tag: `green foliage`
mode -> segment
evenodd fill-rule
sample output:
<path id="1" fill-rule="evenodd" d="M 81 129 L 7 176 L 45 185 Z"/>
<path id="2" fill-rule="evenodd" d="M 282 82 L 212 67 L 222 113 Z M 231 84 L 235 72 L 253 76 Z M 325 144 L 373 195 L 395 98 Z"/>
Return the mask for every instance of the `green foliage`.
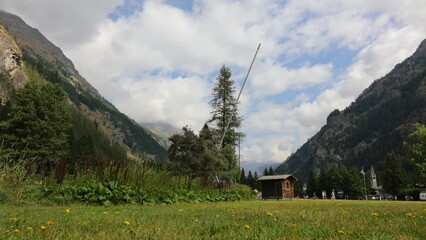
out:
<path id="1" fill-rule="evenodd" d="M 248 187 L 241 185 L 233 185 L 220 189 L 204 185 L 202 178 L 190 178 L 183 176 L 174 176 L 164 170 L 145 164 L 134 162 L 124 163 L 120 161 L 112 162 L 105 162 L 101 157 L 96 164 L 97 169 L 75 169 L 72 175 L 65 172 L 65 176 L 58 176 L 57 172 L 46 176 L 42 176 L 32 171 L 33 167 L 28 161 L 13 161 L 13 154 L 9 154 L 9 150 L 0 150 L 1 161 L 0 166 L 0 203 L 29 203 L 56 204 L 83 203 L 99 205 L 124 204 L 144 204 L 190 202 L 201 202 L 234 201 L 253 198 L 253 194 Z M 56 170 L 62 166 L 62 161 L 56 165 Z"/>
<path id="2" fill-rule="evenodd" d="M 86 105 L 93 111 L 98 111 L 108 114 L 110 120 L 115 127 L 120 129 L 124 133 L 128 133 L 123 141 L 127 145 L 136 153 L 147 153 L 156 156 L 156 160 L 159 162 L 167 160 L 167 152 L 154 138 L 141 127 L 118 110 L 106 100 L 101 97 L 98 97 L 88 92 L 87 88 L 80 83 L 69 80 L 72 74 L 60 64 L 56 62 L 56 64 L 48 62 L 42 57 L 33 52 L 30 48 L 23 51 L 23 58 L 26 66 L 27 74 L 38 79 L 45 79 L 49 82 L 59 84 L 64 90 L 68 98 L 78 107 L 82 104 Z"/>
<path id="3" fill-rule="evenodd" d="M 15 148 L 17 151 L 18 158 L 37 159 L 38 166 L 45 166 L 57 162 L 58 160 L 67 156 L 69 148 L 68 141 L 68 136 L 71 126 L 69 109 L 65 100 L 65 94 L 60 86 L 45 82 L 39 82 L 31 81 L 23 88 L 17 91 L 12 107 L 9 118 L 1 123 L 3 133 L 2 137 L 9 148 Z"/>
<path id="4" fill-rule="evenodd" d="M 65 187 L 64 191 L 66 194 L 70 194 L 73 199 L 79 202 L 94 204 L 106 205 L 113 204 L 136 203 L 135 200 L 142 200 L 141 204 L 145 198 L 145 194 L 141 191 L 134 191 L 131 187 L 119 184 L 118 182 L 111 181 L 103 182 L 89 182 L 83 185 Z"/>
<path id="5" fill-rule="evenodd" d="M 335 167 L 337 166 L 322 167 L 318 176 L 314 171 L 309 172 L 309 177 L 307 183 L 307 192 L 308 196 L 312 197 L 315 192 L 317 198 L 321 196 L 321 191 L 325 190 L 329 194 L 333 189 L 337 192 L 343 192 L 343 194 L 352 199 L 356 199 L 362 195 L 363 187 L 363 182 L 362 177 L 358 170 L 354 168 L 347 168 L 344 166 Z"/>
<path id="6" fill-rule="evenodd" d="M 221 148 L 224 149 L 222 153 L 227 161 L 228 170 L 232 172 L 237 168 L 237 158 L 234 150 L 241 138 L 243 138 L 243 134 L 237 130 L 241 127 L 242 118 L 238 115 L 238 104 L 234 95 L 235 93 L 235 85 L 232 79 L 232 74 L 229 68 L 223 65 L 217 78 L 217 81 L 213 89 L 213 95 L 210 104 L 212 108 L 212 116 L 210 120 L 214 125 L 214 132 L 217 145 L 223 137 Z M 226 128 L 229 122 L 228 130 Z"/>
<path id="7" fill-rule="evenodd" d="M 404 169 L 402 166 L 400 156 L 399 156 L 393 152 L 391 152 L 386 156 L 385 161 L 386 162 L 385 169 L 385 173 L 383 179 L 384 182 L 383 187 L 386 192 L 395 195 L 400 195 L 403 190 L 406 186 L 406 174 Z"/>
<path id="8" fill-rule="evenodd" d="M 221 160 L 220 155 L 215 148 L 214 144 L 210 138 L 208 127 L 203 129 L 200 133 L 200 137 L 197 136 L 192 130 L 187 127 L 182 128 L 183 134 L 176 134 L 169 138 L 171 144 L 169 150 L 170 169 L 176 173 L 193 177 L 202 177 L 205 179 L 211 178 L 217 175 L 221 175 L 225 168 L 224 162 Z"/>
<path id="9" fill-rule="evenodd" d="M 403 144 L 406 156 L 416 167 L 420 176 L 422 181 L 425 182 L 426 180 L 426 125 L 416 124 L 414 132 L 411 133 L 404 142 Z"/>
<path id="10" fill-rule="evenodd" d="M 257 180 L 259 177 L 256 171 L 255 170 L 254 175 L 250 169 L 247 175 L 248 176 L 241 176 L 244 181 L 241 182 L 241 183 L 246 185 L 250 187 L 250 188 L 254 190 L 254 189 L 259 190 L 261 189 L 261 185 L 260 181 L 257 181 Z M 245 174 L 244 170 L 243 172 L 242 170 L 242 174 Z"/>
<path id="11" fill-rule="evenodd" d="M 318 179 L 314 171 L 312 169 L 309 173 L 309 176 L 307 182 L 307 192 L 308 196 L 313 196 L 315 192 L 315 196 L 319 188 L 318 183 Z M 318 194 L 317 198 L 319 196 Z"/>
<path id="12" fill-rule="evenodd" d="M 264 171 L 263 172 L 263 176 L 274 175 L 274 171 L 271 165 L 269 168 L 269 169 L 265 167 Z"/>
<path id="13" fill-rule="evenodd" d="M 127 161 L 127 154 L 125 149 L 117 143 L 112 141 L 98 130 L 97 126 L 79 111 L 75 110 L 72 113 L 72 129 L 69 140 L 70 142 L 70 158 L 69 163 L 71 166 L 70 170 L 74 170 L 77 168 L 91 168 L 95 167 L 97 156 L 105 156 L 106 161 Z"/>

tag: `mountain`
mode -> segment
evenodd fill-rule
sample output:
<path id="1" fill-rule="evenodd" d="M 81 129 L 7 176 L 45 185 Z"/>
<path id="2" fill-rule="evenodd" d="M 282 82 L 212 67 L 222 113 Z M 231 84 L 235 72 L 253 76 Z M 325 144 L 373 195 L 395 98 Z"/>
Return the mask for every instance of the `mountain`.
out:
<path id="1" fill-rule="evenodd" d="M 265 168 L 269 170 L 270 167 L 274 168 L 273 169 L 277 168 L 280 164 L 276 162 L 272 162 L 241 162 L 241 168 L 244 168 L 246 175 L 249 171 L 256 172 L 260 175 L 264 175 L 263 174 Z"/>
<path id="2" fill-rule="evenodd" d="M 169 140 L 168 139 L 173 135 L 181 132 L 181 129 L 178 129 L 169 124 L 162 122 L 157 122 L 155 123 L 145 123 L 144 122 L 143 127 L 154 134 L 154 135 L 159 137 L 158 141 L 164 146 L 168 148 L 170 144 Z"/>
<path id="3" fill-rule="evenodd" d="M 28 80 L 28 68 L 34 68 L 42 77 L 51 82 L 60 84 L 67 94 L 71 105 L 94 125 L 96 129 L 108 138 L 111 143 L 116 143 L 125 148 L 130 158 L 166 160 L 168 151 L 155 139 L 159 138 L 152 133 L 146 130 L 133 120 L 118 110 L 113 105 L 100 95 L 98 91 L 85 80 L 75 68 L 71 60 L 66 57 L 60 48 L 56 46 L 47 39 L 36 29 L 29 26 L 18 16 L 0 10 L 0 57 L 0 72 L 2 77 L 0 83 L 0 102 L 4 107 L 13 97 L 13 92 L 23 86 Z"/>
<path id="4" fill-rule="evenodd" d="M 375 81 L 348 107 L 342 111 L 335 110 L 328 115 L 326 125 L 277 168 L 276 173 L 291 173 L 301 179 L 306 180 L 310 171 L 329 165 L 343 165 L 360 169 L 363 166 L 367 168 L 373 166 L 379 176 L 384 170 L 384 156 L 391 151 L 402 153 L 402 142 L 413 129 L 416 122 L 426 124 L 426 40 L 423 41 L 414 54 L 401 63 L 396 65 L 392 71 L 385 76 Z"/>

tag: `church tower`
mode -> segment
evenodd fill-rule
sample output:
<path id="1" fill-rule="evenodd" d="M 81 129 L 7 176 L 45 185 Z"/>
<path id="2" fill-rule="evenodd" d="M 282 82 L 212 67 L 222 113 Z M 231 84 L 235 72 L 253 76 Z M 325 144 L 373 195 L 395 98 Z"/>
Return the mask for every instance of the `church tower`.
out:
<path id="1" fill-rule="evenodd" d="M 377 189 L 378 188 L 377 184 L 377 180 L 376 175 L 374 171 L 373 166 L 371 166 L 371 170 L 370 173 L 371 171 L 370 175 L 371 173 L 370 178 L 371 186 L 369 186 L 373 189 Z"/>

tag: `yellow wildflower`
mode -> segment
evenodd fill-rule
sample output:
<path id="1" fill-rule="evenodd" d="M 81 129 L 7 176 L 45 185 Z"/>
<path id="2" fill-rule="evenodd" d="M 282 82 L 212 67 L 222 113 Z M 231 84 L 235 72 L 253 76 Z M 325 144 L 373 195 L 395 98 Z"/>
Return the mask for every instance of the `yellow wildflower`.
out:
<path id="1" fill-rule="evenodd" d="M 45 223 L 47 223 L 47 225 L 51 226 L 52 224 L 53 226 L 54 222 L 49 220 Z"/>
<path id="2" fill-rule="evenodd" d="M 340 230 L 342 229 L 338 230 L 339 235 L 340 234 L 344 234 L 345 233 L 344 230 Z"/>
<path id="3" fill-rule="evenodd" d="M 270 212 L 267 212 L 268 217 L 269 216 L 273 216 L 274 215 Z"/>
<path id="4" fill-rule="evenodd" d="M 71 209 L 70 211 L 70 208 L 66 208 L 65 211 L 66 213 L 70 213 Z"/>
<path id="5" fill-rule="evenodd" d="M 14 232 L 15 233 L 20 233 L 20 230 L 19 229 L 15 229 Z"/>
<path id="6" fill-rule="evenodd" d="M 14 222 L 18 221 L 17 220 L 17 218 L 13 217 L 9 218 L 9 221 Z"/>
<path id="7" fill-rule="evenodd" d="M 128 221 L 124 221 L 124 225 L 125 224 L 129 226 L 130 224 L 130 222 Z"/>
<path id="8" fill-rule="evenodd" d="M 109 213 L 106 211 L 104 211 L 103 214 L 106 215 Z"/>
<path id="9" fill-rule="evenodd" d="M 26 228 L 28 231 L 33 231 L 34 230 L 33 227 L 30 226 Z"/>
<path id="10" fill-rule="evenodd" d="M 375 217 L 379 216 L 379 214 L 375 212 L 374 213 L 373 211 L 372 216 Z"/>
<path id="11" fill-rule="evenodd" d="M 246 224 L 245 227 L 246 229 L 250 229 L 250 225 Z"/>
<path id="12" fill-rule="evenodd" d="M 44 230 L 43 231 L 47 229 L 43 224 L 40 228 L 42 229 L 40 230 Z"/>

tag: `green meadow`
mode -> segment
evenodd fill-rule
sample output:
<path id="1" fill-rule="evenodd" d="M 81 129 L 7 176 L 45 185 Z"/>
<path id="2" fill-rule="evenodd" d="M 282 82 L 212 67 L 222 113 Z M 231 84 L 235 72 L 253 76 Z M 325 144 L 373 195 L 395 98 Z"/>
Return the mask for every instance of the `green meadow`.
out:
<path id="1" fill-rule="evenodd" d="M 0 205 L 0 239 L 426 239 L 426 202 L 380 201 L 322 200 L 264 201 L 256 200 L 248 201 L 204 203 L 188 203 L 144 205 L 94 206 L 87 205 L 51 206 L 27 205 Z"/>

